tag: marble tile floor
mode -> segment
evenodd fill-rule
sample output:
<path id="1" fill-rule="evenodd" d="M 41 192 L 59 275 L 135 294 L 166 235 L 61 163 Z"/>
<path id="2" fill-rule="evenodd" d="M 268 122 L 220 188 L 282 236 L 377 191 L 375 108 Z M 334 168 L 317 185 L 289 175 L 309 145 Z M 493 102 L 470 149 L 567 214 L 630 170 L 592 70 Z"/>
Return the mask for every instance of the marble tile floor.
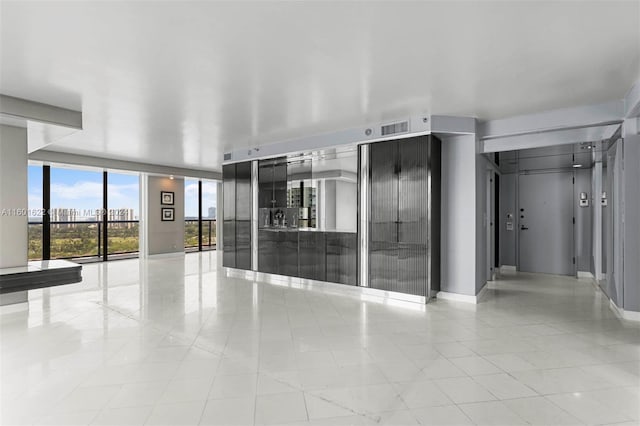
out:
<path id="1" fill-rule="evenodd" d="M 567 425 L 600 424 L 638 425 L 640 421 L 640 324 L 619 320 L 608 307 L 608 300 L 585 279 L 527 274 L 506 275 L 492 284 L 479 305 L 439 301 L 424 306 L 406 303 L 383 303 L 378 299 L 250 281 L 226 276 L 215 251 L 144 260 L 134 259 L 84 265 L 84 283 L 30 292 L 28 309 L 9 307 L 0 308 L 1 354 L 0 422 L 4 425 L 139 425 L 173 424 L 252 425 L 273 424 L 328 425 L 468 425 Z"/>

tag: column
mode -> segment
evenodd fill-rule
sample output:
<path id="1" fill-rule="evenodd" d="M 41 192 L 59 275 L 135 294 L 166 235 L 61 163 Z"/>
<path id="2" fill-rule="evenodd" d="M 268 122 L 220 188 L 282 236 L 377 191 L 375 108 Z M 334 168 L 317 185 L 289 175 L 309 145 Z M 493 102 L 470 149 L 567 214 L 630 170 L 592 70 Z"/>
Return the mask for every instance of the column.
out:
<path id="1" fill-rule="evenodd" d="M 640 320 L 640 185 L 637 185 L 640 181 L 640 130 L 637 116 L 625 120 L 623 124 L 623 136 L 624 140 L 623 153 L 623 198 L 624 248 L 623 252 L 624 272 L 623 309 L 634 313 L 630 315 L 636 320 Z"/>
<path id="2" fill-rule="evenodd" d="M 0 268 L 5 268 L 25 266 L 28 260 L 28 198 L 27 175 L 28 166 L 27 151 L 27 129 L 12 126 L 0 125 Z M 0 296 L 0 305 L 27 302 L 28 293 L 25 291 L 5 294 Z"/>
<path id="3" fill-rule="evenodd" d="M 184 253 L 184 232 L 185 228 L 184 213 L 184 179 L 165 176 L 142 174 L 140 181 L 141 185 L 140 194 L 141 199 L 140 206 L 140 257 L 144 258 L 151 255 L 175 253 Z M 165 199 L 163 204 L 163 193 L 170 193 L 169 200 Z"/>

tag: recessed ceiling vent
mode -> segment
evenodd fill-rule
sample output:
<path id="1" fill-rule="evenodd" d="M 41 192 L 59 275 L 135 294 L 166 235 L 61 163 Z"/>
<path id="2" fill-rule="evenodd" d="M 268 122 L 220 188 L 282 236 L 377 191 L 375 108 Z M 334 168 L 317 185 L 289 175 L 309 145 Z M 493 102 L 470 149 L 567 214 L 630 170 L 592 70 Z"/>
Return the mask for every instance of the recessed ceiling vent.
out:
<path id="1" fill-rule="evenodd" d="M 224 158 L 223 156 L 224 160 L 222 161 L 227 161 L 231 160 L 232 156 L 232 154 L 230 153 L 224 153 Z"/>
<path id="2" fill-rule="evenodd" d="M 383 136 L 396 134 L 401 133 L 405 133 L 409 131 L 409 125 L 408 121 L 401 122 L 385 125 L 381 127 L 381 135 Z"/>

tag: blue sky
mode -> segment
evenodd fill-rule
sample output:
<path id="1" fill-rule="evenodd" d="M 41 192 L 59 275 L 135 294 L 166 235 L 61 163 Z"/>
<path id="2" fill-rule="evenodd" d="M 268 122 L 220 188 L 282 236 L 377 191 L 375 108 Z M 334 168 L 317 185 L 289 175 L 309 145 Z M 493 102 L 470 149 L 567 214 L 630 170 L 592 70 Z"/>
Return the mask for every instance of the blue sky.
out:
<path id="1" fill-rule="evenodd" d="M 102 207 L 102 172 L 65 168 L 51 167 L 51 207 L 76 209 L 82 211 L 98 209 Z M 109 172 L 108 179 L 108 185 L 109 209 L 117 209 L 132 208 L 137 219 L 139 215 L 139 176 L 135 174 L 125 174 Z M 28 178 L 29 210 L 42 209 L 42 165 L 28 167 Z M 185 216 L 197 217 L 197 180 L 187 180 L 185 182 Z M 203 181 L 203 217 L 208 217 L 208 207 L 216 207 L 216 183 Z"/>

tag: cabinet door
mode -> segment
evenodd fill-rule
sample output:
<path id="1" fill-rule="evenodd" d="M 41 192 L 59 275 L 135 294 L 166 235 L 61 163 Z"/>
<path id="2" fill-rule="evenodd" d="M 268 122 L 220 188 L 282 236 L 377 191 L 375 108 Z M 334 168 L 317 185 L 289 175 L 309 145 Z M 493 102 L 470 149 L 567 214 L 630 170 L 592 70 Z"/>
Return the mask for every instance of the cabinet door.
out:
<path id="1" fill-rule="evenodd" d="M 370 149 L 371 160 L 370 164 L 371 168 L 370 174 L 371 188 L 371 224 L 370 239 L 375 242 L 398 242 L 398 236 L 397 232 L 398 212 L 398 145 L 396 141 L 373 143 Z"/>
<path id="2" fill-rule="evenodd" d="M 428 136 L 402 140 L 398 142 L 399 146 L 399 162 L 398 219 L 398 243 L 426 244 L 428 236 L 427 229 L 427 207 L 428 189 L 427 168 Z"/>
<path id="3" fill-rule="evenodd" d="M 274 173 L 272 164 L 260 161 L 258 171 L 258 185 L 259 189 L 258 194 L 258 204 L 259 208 L 271 208 L 273 205 L 272 201 L 273 199 L 273 187 Z"/>
<path id="4" fill-rule="evenodd" d="M 236 164 L 236 205 L 235 209 L 236 223 L 236 268 L 251 270 L 251 172 L 251 162 L 245 162 Z"/>
<path id="5" fill-rule="evenodd" d="M 396 283 L 398 272 L 398 172 L 399 168 L 398 159 L 398 143 L 394 141 L 370 144 L 370 241 L 369 245 L 370 253 L 370 270 L 369 274 L 370 280 L 369 287 L 386 290 L 391 290 L 392 283 Z"/>
<path id="6" fill-rule="evenodd" d="M 235 189 L 236 165 L 223 165 L 223 198 L 224 202 L 223 207 L 223 266 L 228 267 L 236 267 L 236 229 L 235 225 L 236 209 L 236 193 Z"/>
<path id="7" fill-rule="evenodd" d="M 398 276 L 395 291 L 417 295 L 425 295 L 427 282 L 428 203 L 428 136 L 399 141 L 400 170 L 399 177 L 399 208 L 398 238 L 399 247 L 398 260 Z"/>

